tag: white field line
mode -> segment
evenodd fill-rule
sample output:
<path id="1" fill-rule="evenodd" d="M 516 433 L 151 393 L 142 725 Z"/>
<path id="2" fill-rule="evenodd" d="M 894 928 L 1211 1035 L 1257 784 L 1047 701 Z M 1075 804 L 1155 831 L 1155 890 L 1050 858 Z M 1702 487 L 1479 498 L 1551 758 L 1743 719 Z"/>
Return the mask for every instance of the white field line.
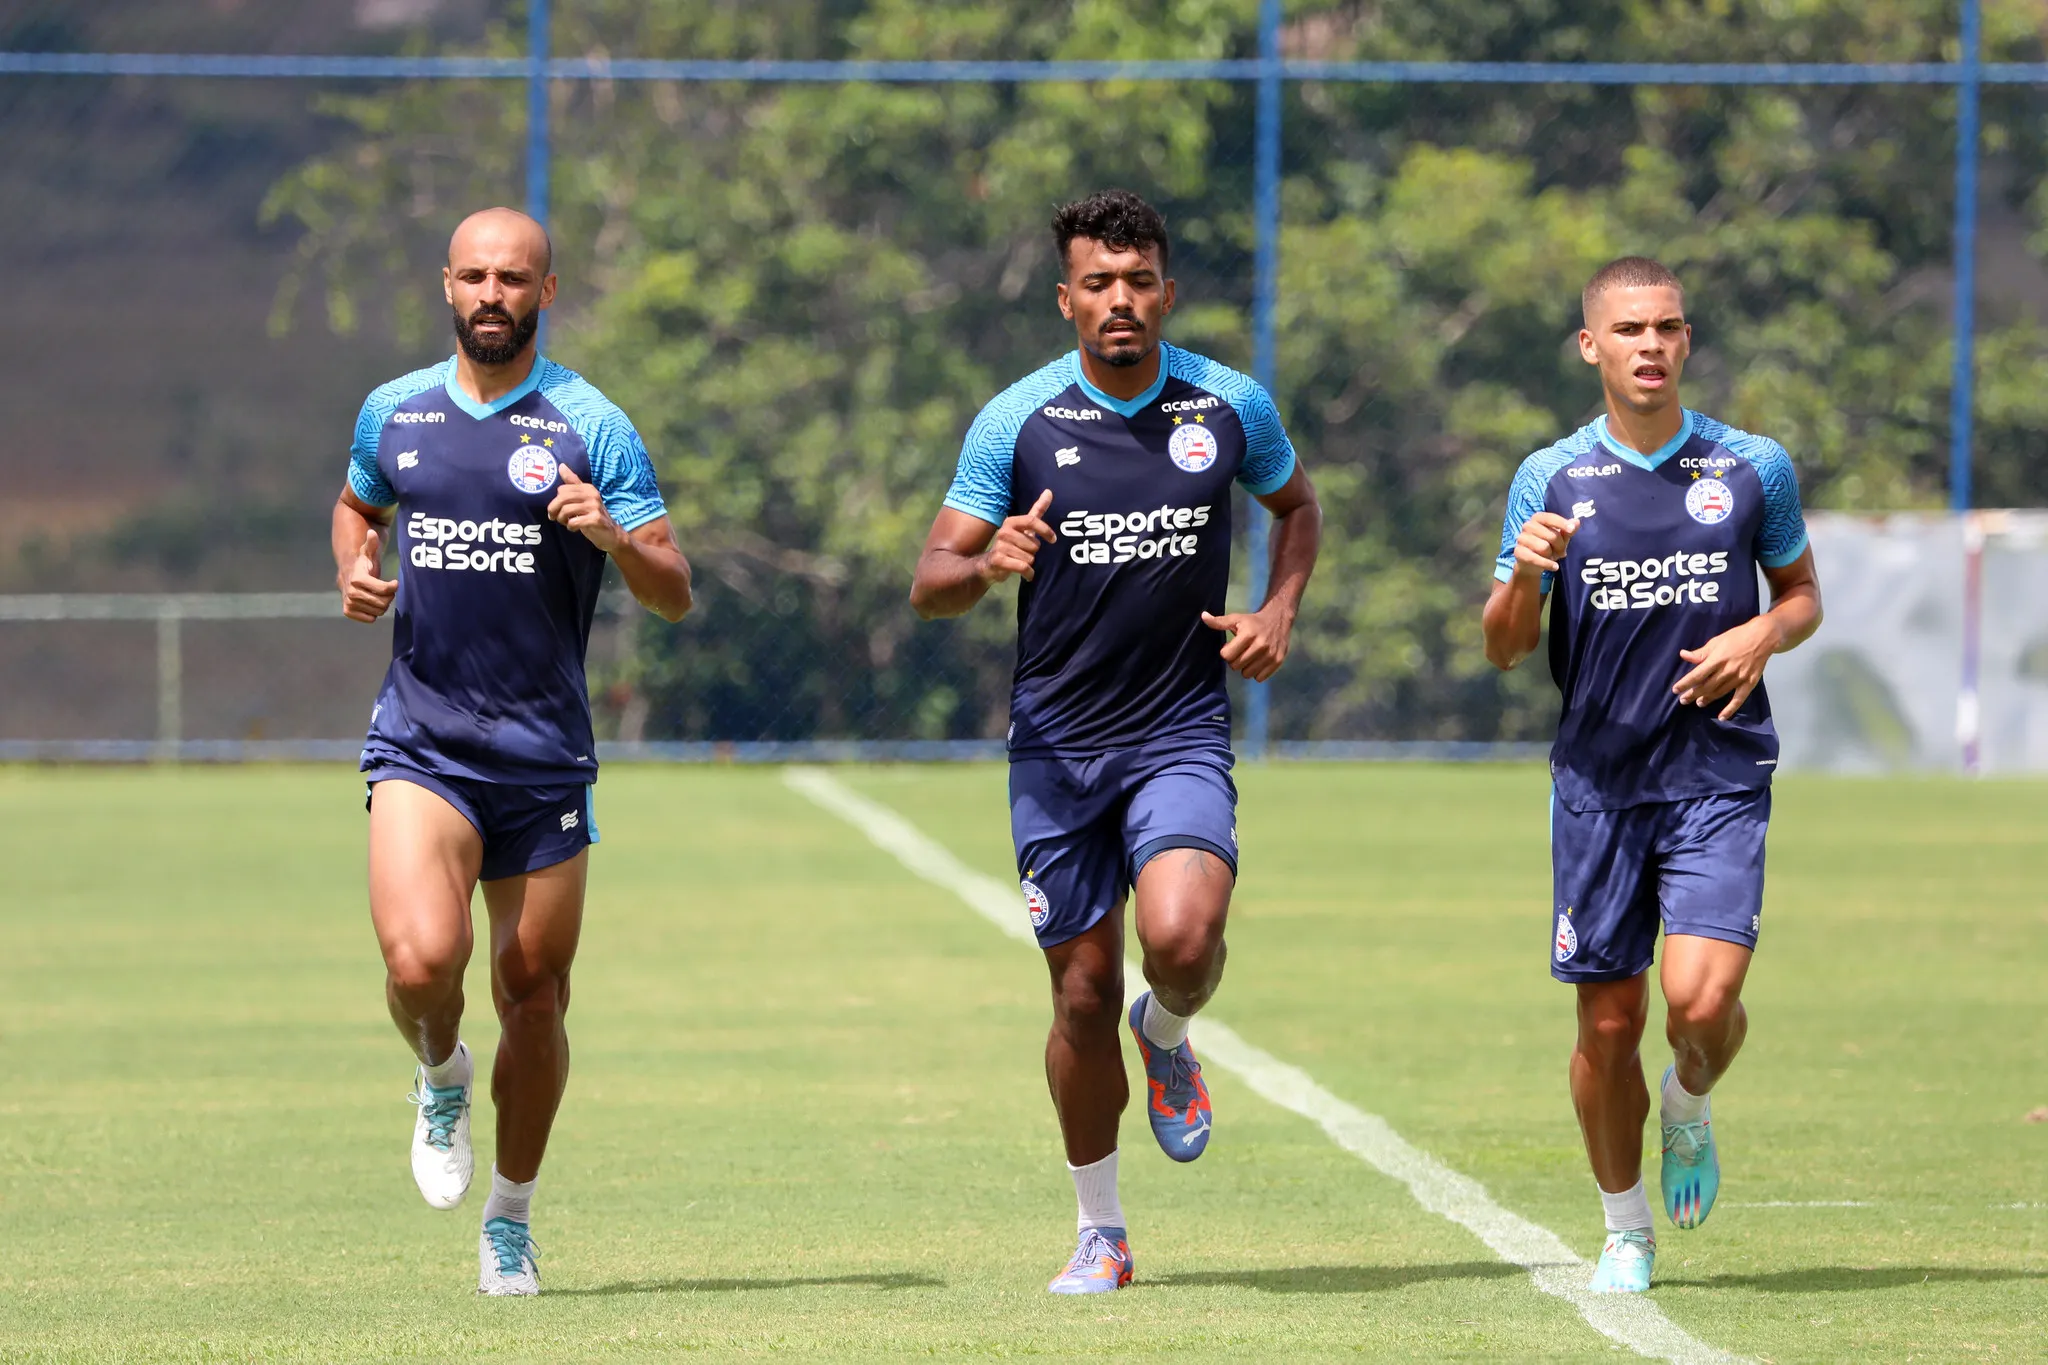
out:
<path id="1" fill-rule="evenodd" d="M 1754 1202 L 1730 1202 L 1724 1207 L 1757 1209 L 1774 1208 L 1865 1208 L 1874 1206 L 1870 1201 L 1793 1201 L 1775 1200 Z"/>
<path id="2" fill-rule="evenodd" d="M 1317 1122 L 1340 1147 L 1405 1185 L 1422 1206 L 1469 1230 L 1505 1261 L 1527 1269 L 1537 1289 L 1570 1303 L 1597 1332 L 1645 1357 L 1689 1365 L 1722 1365 L 1742 1359 L 1694 1338 L 1670 1321 L 1647 1295 L 1593 1294 L 1587 1288 L 1590 1266 L 1552 1232 L 1498 1205 L 1478 1182 L 1456 1172 L 1405 1140 L 1380 1117 L 1363 1111 L 1325 1090 L 1303 1071 L 1268 1054 L 1206 1014 L 1195 1020 L 1194 1033 L 1206 1061 L 1232 1072 L 1262 1098 Z M 919 877 L 954 894 L 1007 935 L 1035 945 L 1016 889 L 971 869 L 892 810 L 857 794 L 822 769 L 790 766 L 783 775 L 788 786 L 855 827 Z"/>

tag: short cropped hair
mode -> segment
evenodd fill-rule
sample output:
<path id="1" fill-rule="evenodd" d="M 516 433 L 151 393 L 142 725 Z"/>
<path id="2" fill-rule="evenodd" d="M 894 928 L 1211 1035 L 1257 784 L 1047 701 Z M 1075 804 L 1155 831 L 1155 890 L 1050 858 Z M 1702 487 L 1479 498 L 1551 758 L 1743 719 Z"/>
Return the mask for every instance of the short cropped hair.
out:
<path id="1" fill-rule="evenodd" d="M 1100 241 L 1117 250 L 1141 250 L 1156 246 L 1163 271 L 1170 258 L 1170 246 L 1165 219 L 1155 208 L 1133 192 L 1121 189 L 1107 189 L 1057 209 L 1051 223 L 1062 267 L 1067 263 L 1069 246 L 1077 238 Z"/>
<path id="2" fill-rule="evenodd" d="M 1582 316 L 1589 320 L 1595 301 L 1608 290 L 1617 288 L 1666 287 L 1677 290 L 1683 296 L 1683 285 L 1672 271 L 1656 260 L 1641 256 L 1628 256 L 1611 261 L 1596 272 L 1586 286 L 1582 295 Z"/>

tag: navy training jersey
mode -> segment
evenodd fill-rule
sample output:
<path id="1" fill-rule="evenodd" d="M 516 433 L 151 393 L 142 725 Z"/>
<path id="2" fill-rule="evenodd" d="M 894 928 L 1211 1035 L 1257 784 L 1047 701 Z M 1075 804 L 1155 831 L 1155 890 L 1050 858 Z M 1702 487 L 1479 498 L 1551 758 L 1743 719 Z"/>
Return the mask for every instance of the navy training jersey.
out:
<path id="1" fill-rule="evenodd" d="M 1009 747 L 1012 756 L 1099 753 L 1198 729 L 1230 734 L 1221 633 L 1202 624 L 1200 615 L 1224 613 L 1229 574 L 1232 482 L 1262 496 L 1282 488 L 1294 472 L 1295 455 L 1269 394 L 1251 378 L 1194 353 L 1162 344 L 1159 379 L 1131 401 L 1113 399 L 1084 380 L 1078 352 L 1070 352 L 1009 388 L 983 409 L 968 434 L 945 505 L 992 524 L 1026 512 L 1046 488 L 1055 494 L 1046 518 L 1059 540 L 1041 547 L 1018 601 L 1018 652 L 1012 693 Z"/>
<path id="2" fill-rule="evenodd" d="M 628 531 L 666 515 L 646 449 L 626 416 L 580 375 L 542 357 L 520 387 L 486 405 L 460 390 L 452 358 L 376 388 L 361 410 L 351 451 L 348 486 L 366 504 L 395 508 L 400 585 L 394 607 L 393 657 L 373 711 L 363 767 L 378 749 L 394 750 L 432 773 L 500 783 L 534 785 L 592 781 L 597 768 L 583 662 L 607 556 L 583 536 L 546 516 L 564 466 L 597 487 L 612 518 Z"/>
<path id="3" fill-rule="evenodd" d="M 1557 799 L 1574 811 L 1614 809 L 1767 787 L 1779 754 L 1766 691 L 1760 684 L 1731 721 L 1718 720 L 1720 707 L 1682 706 L 1671 686 L 1693 667 L 1678 656 L 1763 611 L 1756 566 L 1783 567 L 1797 560 L 1808 544 L 1794 470 L 1782 446 L 1687 410 L 1679 434 L 1657 452 L 1643 456 L 1610 437 L 1604 416 L 1556 445 L 1527 457 L 1512 484 L 1494 576 L 1505 583 L 1513 575 L 1515 540 L 1530 517 L 1543 510 L 1581 521 L 1558 574 L 1542 575 L 1545 593 L 1562 577 L 1551 605 L 1548 657 L 1564 703 L 1551 761 Z"/>

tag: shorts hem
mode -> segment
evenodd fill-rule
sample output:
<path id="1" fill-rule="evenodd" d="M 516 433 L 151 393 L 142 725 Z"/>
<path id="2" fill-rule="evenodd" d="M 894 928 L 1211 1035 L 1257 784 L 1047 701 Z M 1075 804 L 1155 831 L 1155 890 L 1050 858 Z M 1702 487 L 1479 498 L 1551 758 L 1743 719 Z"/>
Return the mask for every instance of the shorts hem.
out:
<path id="1" fill-rule="evenodd" d="M 1758 938 L 1757 934 L 1710 925 L 1667 924 L 1662 935 L 1667 939 L 1675 935 L 1695 936 L 1739 945 L 1754 951 Z"/>
<path id="2" fill-rule="evenodd" d="M 1654 962 L 1646 961 L 1642 966 L 1628 970 L 1594 969 L 1572 969 L 1553 962 L 1551 974 L 1557 981 L 1567 984 L 1578 984 L 1616 982 L 1629 980 L 1649 970 Z"/>
<path id="3" fill-rule="evenodd" d="M 500 881 L 531 874 L 568 861 L 586 851 L 597 841 L 591 838 L 579 846 L 566 852 L 556 849 L 535 852 L 526 858 L 523 866 L 517 866 L 510 870 L 500 870 L 494 867 L 479 868 L 478 882 Z"/>
<path id="4" fill-rule="evenodd" d="M 1194 835 L 1166 835 L 1148 841 L 1136 850 L 1130 859 L 1129 878 L 1133 886 L 1145 866 L 1159 855 L 1172 850 L 1182 848 L 1208 852 L 1222 860 L 1230 870 L 1234 880 L 1238 875 L 1238 863 L 1236 854 L 1213 841 Z"/>
<path id="5" fill-rule="evenodd" d="M 403 781 L 436 795 L 463 816 L 481 838 L 486 838 L 481 815 L 454 788 L 422 770 L 396 763 L 380 762 L 376 767 L 362 771 L 366 789 L 365 811 L 370 808 L 371 791 L 377 783 L 390 780 Z"/>
<path id="6" fill-rule="evenodd" d="M 1088 932 L 1101 922 L 1109 913 L 1109 909 L 1105 907 L 1096 911 L 1082 924 L 1071 931 L 1057 930 L 1058 937 L 1049 939 L 1042 933 L 1034 929 L 1034 936 L 1041 951 L 1049 951 L 1075 939 Z"/>

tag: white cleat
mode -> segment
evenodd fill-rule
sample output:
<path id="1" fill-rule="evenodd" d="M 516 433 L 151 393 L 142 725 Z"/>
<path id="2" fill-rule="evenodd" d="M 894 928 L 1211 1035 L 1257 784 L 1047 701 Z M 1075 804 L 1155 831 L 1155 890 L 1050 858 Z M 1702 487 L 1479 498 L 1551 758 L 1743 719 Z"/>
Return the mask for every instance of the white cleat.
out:
<path id="1" fill-rule="evenodd" d="M 428 1085 L 423 1068 L 416 1074 L 415 1089 L 407 1098 L 419 1108 L 411 1149 L 411 1165 L 415 1181 L 426 1203 L 437 1209 L 453 1209 L 462 1203 L 474 1174 L 474 1159 L 470 1131 L 470 1114 L 474 1075 L 473 1064 L 471 1083 L 457 1087 L 438 1088 Z M 458 1049 L 467 1057 L 466 1046 L 458 1042 Z"/>
<path id="2" fill-rule="evenodd" d="M 540 1293 L 536 1261 L 540 1251 L 531 1240 L 528 1225 L 502 1217 L 492 1219 L 484 1225 L 479 1243 L 480 1265 L 479 1294 L 489 1296 L 532 1296 Z"/>

